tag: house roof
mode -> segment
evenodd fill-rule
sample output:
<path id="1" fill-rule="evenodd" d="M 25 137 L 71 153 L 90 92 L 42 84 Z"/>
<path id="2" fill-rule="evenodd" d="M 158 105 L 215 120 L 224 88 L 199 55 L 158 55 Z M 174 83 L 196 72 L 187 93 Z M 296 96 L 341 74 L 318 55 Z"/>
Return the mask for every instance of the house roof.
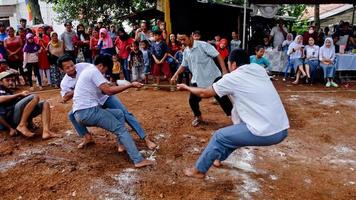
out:
<path id="1" fill-rule="evenodd" d="M 355 3 L 355 0 L 249 0 L 249 3 L 256 4 L 324 4 L 341 3 L 348 3 L 350 4 Z"/>
<path id="2" fill-rule="evenodd" d="M 353 8 L 353 5 L 351 4 L 321 4 L 320 7 L 320 19 L 324 19 L 338 14 L 351 9 Z M 314 21 L 314 6 L 311 6 L 306 9 L 305 13 L 302 17 L 302 19 L 305 19 L 309 21 Z"/>

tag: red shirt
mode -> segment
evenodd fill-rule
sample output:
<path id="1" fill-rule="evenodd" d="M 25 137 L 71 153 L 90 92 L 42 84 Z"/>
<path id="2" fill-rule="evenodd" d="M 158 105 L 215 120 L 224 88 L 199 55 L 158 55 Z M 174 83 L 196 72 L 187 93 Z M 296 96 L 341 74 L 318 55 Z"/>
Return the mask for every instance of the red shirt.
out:
<path id="1" fill-rule="evenodd" d="M 118 37 L 117 38 L 115 42 L 115 46 L 119 49 L 119 53 L 118 57 L 122 59 L 127 59 L 129 56 L 130 51 L 129 48 L 130 50 L 130 46 L 134 41 L 134 39 L 132 38 L 127 39 L 129 40 L 123 41 Z"/>
<path id="2" fill-rule="evenodd" d="M 45 70 L 49 69 L 50 65 L 47 54 L 47 50 L 46 50 L 49 43 L 50 39 L 47 35 L 43 34 L 42 40 L 39 36 L 35 36 L 34 39 L 34 40 L 41 48 L 41 49 L 38 55 L 39 63 L 39 68 Z"/>
<path id="3" fill-rule="evenodd" d="M 14 40 L 10 40 L 9 38 L 5 39 L 4 43 L 6 44 L 6 50 L 13 52 L 20 48 L 21 49 L 22 49 L 22 42 L 20 37 L 17 36 L 16 35 Z M 23 61 L 23 51 L 21 50 L 19 52 L 14 55 L 8 57 L 8 61 Z"/>
<path id="4" fill-rule="evenodd" d="M 229 50 L 228 52 L 227 48 L 221 49 L 219 46 L 217 49 L 224 61 L 229 55 Z"/>
<path id="5" fill-rule="evenodd" d="M 97 54 L 98 56 L 99 50 L 96 48 L 99 40 L 99 39 L 100 38 L 90 37 L 90 46 L 91 52 L 93 59 Z"/>

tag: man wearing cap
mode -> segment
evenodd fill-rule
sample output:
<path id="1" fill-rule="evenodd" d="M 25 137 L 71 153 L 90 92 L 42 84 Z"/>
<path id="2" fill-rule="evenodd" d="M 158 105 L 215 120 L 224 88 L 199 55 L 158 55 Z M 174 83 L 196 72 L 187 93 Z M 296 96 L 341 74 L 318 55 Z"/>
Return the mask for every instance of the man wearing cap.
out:
<path id="1" fill-rule="evenodd" d="M 40 99 L 37 95 L 31 94 L 27 91 L 24 91 L 20 93 L 14 94 L 12 90 L 15 86 L 15 81 L 14 74 L 10 71 L 5 71 L 0 73 L 0 124 L 4 127 L 9 129 L 11 136 L 16 135 L 17 132 L 19 132 L 27 137 L 31 137 L 36 134 L 29 130 L 29 127 L 32 123 L 32 119 L 37 116 L 41 114 L 42 116 L 43 129 L 42 138 L 47 139 L 53 137 L 54 135 L 50 130 L 50 107 L 48 102 L 44 101 L 40 101 Z"/>

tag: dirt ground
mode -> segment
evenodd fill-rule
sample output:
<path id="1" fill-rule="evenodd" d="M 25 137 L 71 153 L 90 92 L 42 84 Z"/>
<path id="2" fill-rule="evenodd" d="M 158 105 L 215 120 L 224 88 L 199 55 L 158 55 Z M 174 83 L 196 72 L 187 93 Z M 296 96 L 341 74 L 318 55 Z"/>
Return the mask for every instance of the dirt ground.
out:
<path id="1" fill-rule="evenodd" d="M 321 84 L 312 87 L 303 85 L 293 86 L 276 80 L 276 85 L 287 111 L 291 125 L 287 139 L 278 145 L 267 147 L 247 147 L 236 150 L 229 158 L 224 168 L 211 168 L 205 180 L 190 179 L 183 176 L 182 169 L 194 164 L 215 130 L 230 124 L 229 118 L 224 115 L 222 110 L 209 99 L 201 102 L 201 110 L 207 123 L 195 129 L 191 125 L 192 116 L 188 103 L 188 92 L 154 91 L 150 90 L 138 91 L 132 89 L 119 95 L 126 106 L 138 119 L 149 136 L 159 144 L 159 149 L 154 152 L 147 149 L 143 142 L 138 140 L 135 133 L 131 131 L 141 152 L 146 156 L 156 160 L 155 166 L 137 170 L 129 160 L 127 155 L 116 151 L 116 141 L 113 135 L 103 130 L 95 128 L 89 129 L 94 133 L 97 144 L 81 150 L 75 148 L 80 141 L 67 118 L 72 103 L 60 104 L 58 91 L 43 92 L 39 95 L 50 102 L 52 111 L 53 130 L 62 137 L 44 141 L 39 136 L 32 139 L 26 139 L 22 136 L 10 137 L 4 132 L 0 134 L 0 199 L 120 199 L 124 200 L 145 199 L 149 200 L 164 199 L 287 199 L 356 199 L 356 98 L 355 85 L 348 89 L 325 89 Z"/>

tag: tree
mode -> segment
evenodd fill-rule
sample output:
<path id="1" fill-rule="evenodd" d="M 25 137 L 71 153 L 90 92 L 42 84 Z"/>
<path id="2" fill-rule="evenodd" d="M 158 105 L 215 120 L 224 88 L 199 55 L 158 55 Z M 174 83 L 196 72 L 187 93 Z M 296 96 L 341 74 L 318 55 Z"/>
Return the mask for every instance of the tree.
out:
<path id="1" fill-rule="evenodd" d="M 87 24 L 92 21 L 96 20 L 100 17 L 109 22 L 110 22 L 117 17 L 128 14 L 148 8 L 154 7 L 156 0 L 93 0 L 79 0 L 75 1 L 71 0 L 45 0 L 49 3 L 54 3 L 54 9 L 59 15 L 58 21 L 63 22 L 68 19 L 73 20 L 78 20 L 82 23 Z"/>
<path id="2" fill-rule="evenodd" d="M 41 12 L 39 4 L 39 0 L 29 0 L 28 4 L 29 4 L 32 14 L 33 20 L 33 24 L 43 24 L 43 19 L 41 13 Z"/>
<path id="3" fill-rule="evenodd" d="M 315 25 L 318 27 L 320 27 L 320 6 L 319 4 L 315 4 L 314 9 L 314 17 Z"/>

